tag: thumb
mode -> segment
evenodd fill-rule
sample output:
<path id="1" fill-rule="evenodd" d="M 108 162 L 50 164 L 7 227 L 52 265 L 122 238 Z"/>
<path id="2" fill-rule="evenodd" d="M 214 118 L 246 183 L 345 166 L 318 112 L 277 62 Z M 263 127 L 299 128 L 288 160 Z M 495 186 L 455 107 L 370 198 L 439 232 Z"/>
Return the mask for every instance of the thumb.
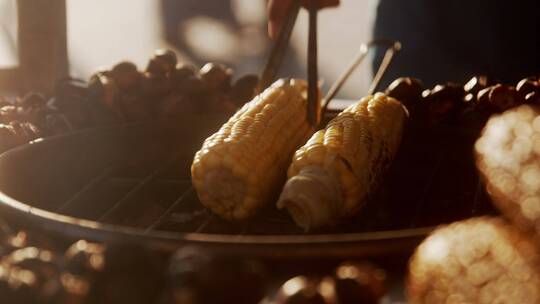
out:
<path id="1" fill-rule="evenodd" d="M 271 38 L 275 38 L 281 27 L 286 16 L 288 11 L 292 4 L 292 0 L 269 0 L 267 9 L 268 13 L 268 33 Z"/>

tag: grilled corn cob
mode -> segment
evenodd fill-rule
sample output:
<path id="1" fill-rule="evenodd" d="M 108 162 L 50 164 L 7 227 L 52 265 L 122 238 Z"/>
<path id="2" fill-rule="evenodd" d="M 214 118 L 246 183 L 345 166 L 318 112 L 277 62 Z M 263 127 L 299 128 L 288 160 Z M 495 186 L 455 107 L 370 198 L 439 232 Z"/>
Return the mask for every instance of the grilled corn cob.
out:
<path id="1" fill-rule="evenodd" d="M 307 229 L 335 224 L 339 219 L 353 215 L 362 207 L 364 199 L 374 184 L 381 172 L 391 161 L 400 143 L 402 130 L 407 113 L 400 102 L 381 93 L 371 96 L 367 96 L 346 109 L 330 122 L 326 128 L 315 133 L 307 143 L 296 152 L 288 171 L 288 179 L 278 201 L 278 208 L 287 208 L 297 225 Z"/>
<path id="2" fill-rule="evenodd" d="M 279 80 L 261 94 L 248 103 L 229 119 L 218 132 L 206 139 L 200 151 L 196 153 L 191 169 L 193 182 L 201 202 L 215 213 L 226 219 L 239 220 L 250 217 L 270 200 L 285 180 L 287 167 L 294 152 L 314 132 L 307 121 L 306 82 L 298 80 Z"/>

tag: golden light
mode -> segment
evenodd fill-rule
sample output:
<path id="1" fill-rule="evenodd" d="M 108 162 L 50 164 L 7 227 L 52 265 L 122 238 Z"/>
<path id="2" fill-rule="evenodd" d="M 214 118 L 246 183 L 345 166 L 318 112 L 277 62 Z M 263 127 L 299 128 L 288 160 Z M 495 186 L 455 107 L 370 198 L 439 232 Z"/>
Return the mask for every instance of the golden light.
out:
<path id="1" fill-rule="evenodd" d="M 225 60 L 236 52 L 236 45 L 238 45 L 237 37 L 232 29 L 224 23 L 207 17 L 194 17 L 184 22 L 181 27 L 187 42 L 194 52 L 205 58 L 211 58 L 214 60 Z"/>

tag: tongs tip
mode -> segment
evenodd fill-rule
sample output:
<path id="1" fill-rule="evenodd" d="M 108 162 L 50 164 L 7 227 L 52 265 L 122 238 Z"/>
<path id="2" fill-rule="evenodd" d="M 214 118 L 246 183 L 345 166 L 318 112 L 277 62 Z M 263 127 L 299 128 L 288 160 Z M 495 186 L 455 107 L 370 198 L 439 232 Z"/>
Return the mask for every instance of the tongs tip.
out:
<path id="1" fill-rule="evenodd" d="M 307 107 L 308 121 L 312 127 L 316 127 L 319 120 L 319 110 L 318 112 L 319 104 L 318 70 L 317 61 L 317 12 L 318 10 L 316 4 L 312 1 L 309 6 L 309 12 L 308 47 L 307 69 L 308 71 L 308 100 Z"/>

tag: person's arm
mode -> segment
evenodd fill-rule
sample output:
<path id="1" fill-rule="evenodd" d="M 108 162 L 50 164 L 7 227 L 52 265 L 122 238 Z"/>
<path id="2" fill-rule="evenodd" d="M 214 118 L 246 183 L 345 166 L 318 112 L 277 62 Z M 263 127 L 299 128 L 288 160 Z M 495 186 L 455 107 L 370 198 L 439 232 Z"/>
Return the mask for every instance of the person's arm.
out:
<path id="1" fill-rule="evenodd" d="M 270 37 L 275 37 L 285 18 L 288 10 L 293 0 L 268 0 L 268 30 Z M 341 0 L 302 0 L 301 2 L 304 7 L 306 7 L 310 1 L 318 1 L 317 5 L 321 8 L 329 7 L 338 6 Z"/>

